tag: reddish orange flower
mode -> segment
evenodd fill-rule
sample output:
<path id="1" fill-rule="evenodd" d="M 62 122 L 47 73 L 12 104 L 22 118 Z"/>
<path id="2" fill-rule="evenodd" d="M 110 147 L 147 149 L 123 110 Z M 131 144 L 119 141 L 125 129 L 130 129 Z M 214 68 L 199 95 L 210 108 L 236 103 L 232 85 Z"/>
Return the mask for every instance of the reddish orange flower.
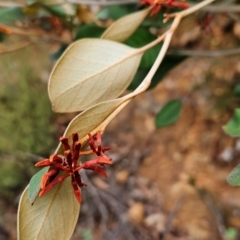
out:
<path id="1" fill-rule="evenodd" d="M 185 9 L 189 7 L 189 5 L 184 1 L 186 0 L 178 0 L 180 1 L 174 0 L 141 0 L 141 3 L 145 5 L 149 5 L 153 6 L 153 9 L 151 15 L 153 15 L 159 12 L 162 6 L 169 8 L 180 8 Z"/>
<path id="2" fill-rule="evenodd" d="M 69 146 L 68 138 L 64 137 L 59 138 L 62 144 L 64 149 L 64 155 L 53 154 L 47 159 L 45 159 L 37 163 L 35 166 L 39 167 L 42 166 L 50 166 L 50 170 L 45 174 L 43 176 L 41 180 L 40 187 L 41 189 L 39 195 L 40 197 L 44 195 L 48 192 L 57 184 L 61 182 L 68 177 L 71 177 L 71 181 L 74 193 L 79 203 L 82 203 L 82 198 L 80 188 L 87 185 L 81 181 L 81 177 L 79 171 L 82 169 L 92 170 L 104 177 L 108 177 L 104 169 L 105 165 L 112 165 L 112 160 L 103 153 L 111 148 L 102 146 L 100 132 L 93 136 L 89 133 L 89 145 L 92 150 L 86 151 L 81 151 L 81 144 L 77 141 L 79 140 L 77 132 L 72 134 L 72 147 Z M 80 165 L 78 162 L 81 155 L 88 155 L 91 154 L 93 155 L 95 159 L 87 161 Z M 58 175 L 61 171 L 66 173 L 62 175 Z"/>

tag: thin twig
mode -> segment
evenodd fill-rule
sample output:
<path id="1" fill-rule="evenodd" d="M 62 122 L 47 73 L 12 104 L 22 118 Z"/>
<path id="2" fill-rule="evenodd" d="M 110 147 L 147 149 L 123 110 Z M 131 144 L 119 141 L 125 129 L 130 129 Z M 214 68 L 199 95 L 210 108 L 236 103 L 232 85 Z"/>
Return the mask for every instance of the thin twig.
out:
<path id="1" fill-rule="evenodd" d="M 202 2 L 189 9 L 178 12 L 174 14 L 166 14 L 165 17 L 166 17 L 165 22 L 171 18 L 174 18 L 173 22 L 169 30 L 168 30 L 161 36 L 156 40 L 154 41 L 155 45 L 158 43 L 157 41 L 159 38 L 159 43 L 164 37 L 164 42 L 162 47 L 157 58 L 149 72 L 145 78 L 135 91 L 129 94 L 124 97 L 126 100 L 130 100 L 132 98 L 145 91 L 150 85 L 153 77 L 160 65 L 165 56 L 170 44 L 173 35 L 178 26 L 182 19 L 188 15 L 192 14 L 193 12 L 197 11 L 211 3 L 215 1 L 216 0 L 206 0 Z M 145 46 L 139 50 L 145 49 L 144 50 L 150 49 L 148 48 L 153 42 Z"/>
<path id="2" fill-rule="evenodd" d="M 64 40 L 57 36 L 51 35 L 46 33 L 39 29 L 35 30 L 36 31 L 30 30 L 26 30 L 24 29 L 7 26 L 3 24 L 0 24 L 0 29 L 6 29 L 8 32 L 8 34 L 13 34 L 25 36 L 31 37 L 30 36 L 38 37 L 42 37 L 40 38 L 46 41 L 52 41 L 59 42 L 65 44 L 69 44 L 69 41 Z"/>
<path id="3" fill-rule="evenodd" d="M 215 1 L 217 0 L 205 0 L 200 3 L 193 6 L 192 7 L 182 11 L 171 14 L 165 14 L 165 18 L 164 22 L 168 21 L 168 20 L 177 16 L 181 15 L 182 18 L 187 16 L 205 7 Z"/>
<path id="4" fill-rule="evenodd" d="M 141 2 L 138 0 L 110 0 L 112 1 L 106 0 L 63 0 L 58 2 L 58 4 L 60 4 L 66 2 L 76 4 L 90 5 L 107 6 L 115 5 L 134 4 L 138 4 Z M 210 12 L 218 13 L 225 12 L 240 12 L 240 5 L 238 4 L 232 4 L 227 6 L 224 4 L 215 4 L 217 5 L 207 6 L 203 9 L 202 10 Z M 0 1 L 0 7 L 25 7 L 26 5 L 22 3 L 10 1 Z M 197 4 L 191 4 L 190 6 L 192 7 L 196 5 Z"/>
<path id="5" fill-rule="evenodd" d="M 1 49 L 0 47 L 0 55 L 3 54 L 9 53 L 12 52 L 17 51 L 28 46 L 32 44 L 34 42 L 28 41 L 21 43 L 11 46 L 7 48 L 5 47 Z"/>
<path id="6" fill-rule="evenodd" d="M 139 0 L 113 0 L 109 1 L 103 0 L 65 0 L 70 3 L 71 3 L 87 5 L 93 5 L 102 6 L 119 5 L 128 4 L 139 3 Z"/>
<path id="7" fill-rule="evenodd" d="M 179 49 L 173 50 L 168 50 L 167 54 L 172 55 L 185 55 L 189 56 L 206 57 L 220 57 L 234 55 L 240 54 L 240 48 L 234 48 L 236 49 L 218 50 L 210 50 L 206 51 L 202 50 L 183 50 Z"/>
<path id="8" fill-rule="evenodd" d="M 179 211 L 185 199 L 185 196 L 184 195 L 182 196 L 178 199 L 169 215 L 167 220 L 166 222 L 165 229 L 162 236 L 162 240 L 165 240 L 166 239 L 168 234 L 169 234 L 172 223 L 175 217 Z"/>
<path id="9" fill-rule="evenodd" d="M 4 0 L 0 0 L 0 7 L 25 7 L 28 5 L 23 3 L 18 2 L 5 0 L 4 2 Z M 56 5 L 63 4 L 67 2 L 66 0 L 60 0 L 56 1 L 56 0 L 52 2 L 50 1 L 49 0 L 47 4 L 50 5 Z M 32 3 L 35 4 L 37 3 Z"/>
<path id="10" fill-rule="evenodd" d="M 225 226 L 223 217 L 221 212 L 214 201 L 213 200 L 209 193 L 207 191 L 200 189 L 196 189 L 204 201 L 206 205 L 212 214 L 216 221 L 218 230 L 220 235 L 221 235 L 222 239 L 226 239 L 224 238 L 226 231 L 226 226 Z"/>
<path id="11" fill-rule="evenodd" d="M 172 15 L 166 15 L 166 19 L 173 18 L 174 18 L 174 20 L 169 30 L 168 30 L 161 36 L 156 40 L 154 42 L 155 45 L 162 41 L 163 37 L 164 38 L 164 42 L 162 47 L 159 53 L 157 58 L 149 72 L 137 89 L 131 93 L 130 93 L 119 99 L 118 104 L 115 109 L 98 127 L 93 130 L 96 131 L 104 131 L 104 130 L 107 125 L 125 106 L 135 97 L 146 90 L 148 90 L 147 89 L 151 83 L 153 77 L 160 65 L 166 53 L 171 41 L 172 37 L 182 18 L 194 12 L 199 10 L 207 5 L 215 1 L 216 0 L 206 0 L 189 9 L 187 11 L 185 10 Z M 143 50 L 148 50 L 150 45 L 152 47 L 153 42 L 137 50 L 132 53 L 132 56 L 144 52 Z M 84 141 L 85 139 L 84 138 L 80 141 Z M 67 132 L 69 127 L 69 125 L 66 131 Z"/>
<path id="12" fill-rule="evenodd" d="M 95 187 L 91 182 L 86 173 L 86 172 L 82 171 L 81 174 L 85 180 L 85 181 L 89 187 L 87 189 L 90 194 L 91 195 L 93 200 L 98 208 L 99 211 L 102 217 L 103 221 L 103 225 L 105 224 L 108 218 L 108 211 L 105 206 L 102 202 L 101 198 L 98 192 Z"/>
<path id="13" fill-rule="evenodd" d="M 219 5 L 214 5 L 206 6 L 204 10 L 210 12 L 218 13 L 227 12 L 233 12 L 231 13 L 236 12 L 234 13 L 240 12 L 240 5 L 238 4 L 234 4 L 228 5 L 223 4 Z"/>
<path id="14" fill-rule="evenodd" d="M 152 79 L 157 70 L 166 54 L 167 50 L 169 46 L 173 35 L 175 31 L 181 20 L 181 16 L 179 15 L 178 15 L 175 17 L 170 29 L 164 34 L 160 37 L 158 38 L 161 39 L 164 37 L 165 37 L 163 45 L 157 58 L 149 72 L 143 81 L 138 87 L 132 94 L 134 95 L 138 95 L 139 93 L 143 92 L 150 86 L 151 82 Z M 129 95 L 130 97 L 130 94 Z"/>
<path id="15" fill-rule="evenodd" d="M 25 4 L 17 2 L 9 1 L 0 1 L 0 7 L 24 7 L 25 5 Z"/>
<path id="16" fill-rule="evenodd" d="M 212 13 L 225 12 L 232 12 L 229 10 L 233 10 L 233 7 L 231 6 L 234 6 L 234 10 L 235 12 L 235 7 L 240 5 L 235 5 L 233 4 L 235 0 L 229 0 L 225 2 L 220 4 L 209 5 L 205 7 L 202 9 L 201 10 L 201 11 L 214 12 Z M 195 5 L 196 4 L 190 4 L 191 7 Z"/>
<path id="17" fill-rule="evenodd" d="M 240 18 L 238 14 L 236 13 L 228 13 L 228 16 L 233 20 L 236 22 L 240 22 Z"/>

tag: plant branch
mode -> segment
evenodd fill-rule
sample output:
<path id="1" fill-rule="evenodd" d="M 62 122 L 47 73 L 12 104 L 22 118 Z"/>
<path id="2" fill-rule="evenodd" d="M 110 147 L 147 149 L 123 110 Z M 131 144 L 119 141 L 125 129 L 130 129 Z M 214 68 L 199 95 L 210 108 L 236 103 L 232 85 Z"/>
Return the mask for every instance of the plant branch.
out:
<path id="1" fill-rule="evenodd" d="M 119 5 L 128 4 L 139 3 L 139 0 L 114 0 L 110 1 L 106 0 L 67 0 L 67 2 L 71 3 L 87 5 L 95 5 L 102 6 Z"/>
<path id="2" fill-rule="evenodd" d="M 164 57 L 165 56 L 171 41 L 173 35 L 178 26 L 181 21 L 181 19 L 193 13 L 194 12 L 199 10 L 215 1 L 216 0 L 206 0 L 194 6 L 193 7 L 174 14 L 167 14 L 165 15 L 167 20 L 172 17 L 174 17 L 174 20 L 169 30 L 165 33 L 166 35 L 164 41 L 164 43 L 154 64 L 148 74 L 143 81 L 135 91 L 134 90 L 135 94 L 138 94 L 146 90 L 149 86 L 153 77 L 160 65 Z"/>
<path id="3" fill-rule="evenodd" d="M 206 0 L 194 6 L 193 7 L 174 14 L 166 14 L 165 17 L 166 17 L 165 21 L 171 18 L 174 18 L 174 20 L 169 30 L 168 30 L 161 36 L 156 40 L 149 44 L 138 50 L 141 51 L 145 51 L 151 47 L 156 45 L 158 43 L 164 38 L 164 42 L 162 47 L 157 58 L 149 72 L 145 78 L 135 91 L 125 96 L 125 100 L 129 100 L 132 98 L 145 91 L 150 85 L 153 77 L 160 65 L 167 52 L 168 49 L 173 35 L 178 26 L 182 19 L 188 15 L 192 14 L 194 12 L 199 10 L 215 1 L 216 0 Z"/>
<path id="4" fill-rule="evenodd" d="M 167 54 L 170 55 L 185 55 L 189 56 L 204 57 L 220 57 L 232 55 L 240 54 L 240 48 L 233 48 L 235 49 L 219 50 L 212 51 L 212 50 L 207 51 L 197 50 L 183 50 L 179 49 L 173 50 L 168 50 Z"/>
<path id="5" fill-rule="evenodd" d="M 35 31 L 22 29 L 8 26 L 1 24 L 0 25 L 0 30 L 4 28 L 5 34 L 7 30 L 7 34 L 13 34 L 26 36 L 30 37 L 31 36 L 40 37 L 44 40 L 48 41 L 52 41 L 59 42 L 65 44 L 69 44 L 69 42 L 61 39 L 60 37 L 48 34 L 39 29 Z"/>
<path id="6" fill-rule="evenodd" d="M 205 7 L 215 1 L 216 0 L 206 0 L 204 1 L 200 2 L 202 3 L 197 4 L 192 7 L 182 11 L 171 14 L 165 14 L 165 18 L 164 22 L 165 22 L 171 18 L 173 18 L 177 16 L 177 15 L 181 15 L 182 18 L 187 16 Z"/>
<path id="7" fill-rule="evenodd" d="M 165 37 L 163 45 L 155 62 L 154 63 L 154 64 L 147 75 L 143 81 L 139 86 L 134 92 L 138 94 L 141 92 L 145 91 L 150 85 L 153 77 L 156 72 L 162 61 L 165 56 L 171 41 L 173 35 L 181 20 L 181 16 L 176 16 L 172 24 L 170 29 L 164 34 L 159 38 Z"/>
<path id="8" fill-rule="evenodd" d="M 105 6 L 117 5 L 132 4 L 138 4 L 140 3 L 139 0 L 110 0 L 112 1 L 106 0 L 63 0 L 62 3 L 66 2 L 74 4 L 92 5 Z M 240 12 L 240 8 L 239 4 L 232 4 L 227 6 L 224 4 L 215 4 L 217 5 L 210 6 L 206 6 L 204 9 L 204 11 L 212 12 L 216 13 L 229 12 Z M 22 3 L 11 1 L 4 1 L 0 0 L 0 7 L 25 7 L 26 5 Z M 191 8 L 196 5 L 194 4 L 192 4 L 191 7 Z"/>
<path id="9" fill-rule="evenodd" d="M 176 202 L 172 209 L 172 210 L 169 215 L 165 226 L 165 230 L 164 230 L 162 239 L 164 240 L 167 239 L 167 235 L 169 234 L 172 223 L 175 217 L 178 213 L 182 206 L 186 198 L 185 194 L 184 196 L 183 194 Z"/>
<path id="10" fill-rule="evenodd" d="M 228 5 L 222 4 L 220 5 L 215 5 L 207 6 L 205 9 L 206 11 L 211 12 L 217 13 L 228 12 L 240 12 L 240 5 L 238 4 L 234 4 Z"/>
<path id="11" fill-rule="evenodd" d="M 27 42 L 20 43 L 12 46 L 8 48 L 5 47 L 1 49 L 0 47 L 0 55 L 3 54 L 13 52 L 19 50 L 28 46 L 32 44 L 32 42 L 30 41 L 25 41 Z"/>
<path id="12" fill-rule="evenodd" d="M 25 5 L 21 3 L 17 2 L 9 1 L 0 1 L 0 7 L 24 7 Z"/>
<path id="13" fill-rule="evenodd" d="M 191 14 L 205 7 L 215 1 L 216 0 L 206 0 L 204 1 L 200 2 L 202 3 L 197 4 L 190 8 L 185 10 L 178 13 L 175 14 L 179 14 L 183 17 L 187 17 L 186 16 Z"/>

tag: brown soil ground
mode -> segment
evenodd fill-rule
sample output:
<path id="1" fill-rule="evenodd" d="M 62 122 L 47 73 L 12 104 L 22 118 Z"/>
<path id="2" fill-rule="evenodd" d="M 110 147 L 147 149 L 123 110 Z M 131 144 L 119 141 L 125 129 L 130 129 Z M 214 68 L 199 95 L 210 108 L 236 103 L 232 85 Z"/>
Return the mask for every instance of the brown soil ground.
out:
<path id="1" fill-rule="evenodd" d="M 157 186 L 161 197 L 151 200 L 155 207 L 154 209 L 149 209 L 145 206 L 142 221 L 146 225 L 147 217 L 157 212 L 164 215 L 158 219 L 164 226 L 168 225 L 168 229 L 159 227 L 159 222 L 153 224 L 153 230 L 162 232 L 166 239 L 222 239 L 227 227 L 240 228 L 239 207 L 240 189 L 229 186 L 226 181 L 226 177 L 238 160 L 239 150 L 237 146 L 238 142 L 224 133 L 222 127 L 229 120 L 228 103 L 223 101 L 230 101 L 233 105 L 232 99 L 223 99 L 227 91 L 226 86 L 232 83 L 238 60 L 237 58 L 215 59 L 211 60 L 194 58 L 188 60 L 168 75 L 164 81 L 157 88 L 142 95 L 132 101 L 126 108 L 109 126 L 108 133 L 114 135 L 116 147 L 112 151 L 123 155 L 128 153 L 129 166 L 137 158 L 143 158 L 135 177 L 144 179 Z M 155 114 L 164 103 L 173 98 L 181 98 L 183 102 L 183 109 L 180 119 L 174 125 L 160 129 L 155 129 L 154 122 Z M 138 201 L 130 202 L 130 207 Z M 207 79 L 211 74 L 211 80 Z M 128 171 L 128 165 L 125 170 Z"/>

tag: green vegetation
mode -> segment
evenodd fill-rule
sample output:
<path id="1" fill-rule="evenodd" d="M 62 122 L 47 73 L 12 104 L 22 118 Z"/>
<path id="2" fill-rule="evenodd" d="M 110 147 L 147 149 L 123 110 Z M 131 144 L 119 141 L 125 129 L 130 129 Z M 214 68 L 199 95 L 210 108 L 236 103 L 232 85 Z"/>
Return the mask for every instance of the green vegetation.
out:
<path id="1" fill-rule="evenodd" d="M 45 67 L 47 61 L 41 55 L 36 57 L 36 52 L 39 53 L 39 49 L 33 49 L 32 47 L 23 51 L 1 56 L 0 61 L 1 76 L 0 77 L 0 117 L 1 121 L 0 128 L 0 155 L 1 159 L 0 180 L 0 194 L 10 198 L 12 197 L 13 190 L 26 185 L 30 177 L 35 170 L 34 163 L 30 154 L 44 156 L 48 156 L 54 146 L 53 134 L 54 130 L 50 122 L 53 117 L 51 106 L 47 93 L 47 83 L 42 81 L 39 77 L 43 74 L 42 71 Z"/>

